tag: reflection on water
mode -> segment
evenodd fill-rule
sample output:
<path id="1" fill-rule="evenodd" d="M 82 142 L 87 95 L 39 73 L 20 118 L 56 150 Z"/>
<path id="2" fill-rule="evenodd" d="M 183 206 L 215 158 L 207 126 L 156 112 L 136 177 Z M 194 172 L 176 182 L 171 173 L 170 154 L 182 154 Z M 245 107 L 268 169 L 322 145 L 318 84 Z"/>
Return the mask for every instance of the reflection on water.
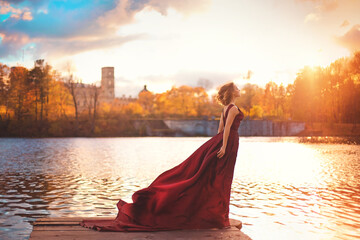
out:
<path id="1" fill-rule="evenodd" d="M 356 136 L 340 137 L 335 137 L 329 136 L 331 137 L 325 136 L 311 136 L 307 137 L 300 137 L 299 140 L 300 143 L 324 143 L 343 144 L 360 144 L 360 137 Z"/>
<path id="2" fill-rule="evenodd" d="M 162 172 L 180 163 L 209 138 L 204 137 L 194 138 L 155 138 L 74 138 L 52 139 L 0 139 L 0 239 L 28 239 L 32 229 L 31 222 L 40 217 L 107 216 L 117 216 L 116 202 L 121 198 L 130 202 L 133 192 L 148 185 Z M 352 144 L 300 143 L 300 138 L 251 138 L 241 137 L 232 188 L 230 216 L 244 222 L 243 231 L 255 239 L 357 239 L 360 233 L 360 146 Z"/>

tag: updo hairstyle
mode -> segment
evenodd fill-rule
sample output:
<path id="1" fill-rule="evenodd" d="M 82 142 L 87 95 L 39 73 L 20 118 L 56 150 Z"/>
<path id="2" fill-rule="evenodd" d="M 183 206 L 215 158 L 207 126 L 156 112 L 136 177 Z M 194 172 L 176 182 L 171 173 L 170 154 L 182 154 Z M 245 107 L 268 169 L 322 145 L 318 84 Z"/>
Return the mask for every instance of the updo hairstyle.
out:
<path id="1" fill-rule="evenodd" d="M 235 91 L 235 86 L 233 82 L 229 82 L 231 83 L 223 84 L 225 85 L 221 86 L 216 97 L 216 99 L 220 104 L 224 106 L 228 105 L 231 101 L 233 97 L 234 89 Z"/>

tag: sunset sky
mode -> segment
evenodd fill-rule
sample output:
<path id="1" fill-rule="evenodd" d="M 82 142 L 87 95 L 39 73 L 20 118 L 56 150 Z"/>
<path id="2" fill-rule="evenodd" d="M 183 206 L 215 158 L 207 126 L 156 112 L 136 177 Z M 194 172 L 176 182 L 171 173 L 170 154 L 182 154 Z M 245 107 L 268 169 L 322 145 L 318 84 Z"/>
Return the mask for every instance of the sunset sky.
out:
<path id="1" fill-rule="evenodd" d="M 233 0 L 148 0 L 90 1 L 86 0 L 66 1 L 34 0 L 30 1 L 14 0 L 0 0 L 0 61 L 10 66 L 23 65 L 29 68 L 33 67 L 34 60 L 42 58 L 56 69 L 65 72 L 69 62 L 73 65 L 74 74 L 85 83 L 100 82 L 102 66 L 115 66 L 115 76 L 116 96 L 129 95 L 136 96 L 146 83 L 149 90 L 155 92 L 162 92 L 174 85 L 179 86 L 184 84 L 192 86 L 204 85 L 210 94 L 217 86 L 231 80 L 241 86 L 246 83 L 253 83 L 263 86 L 270 81 L 287 84 L 294 81 L 297 71 L 305 66 L 326 66 L 336 59 L 350 55 L 355 50 L 360 50 L 360 0 L 259 0 L 255 1 Z"/>

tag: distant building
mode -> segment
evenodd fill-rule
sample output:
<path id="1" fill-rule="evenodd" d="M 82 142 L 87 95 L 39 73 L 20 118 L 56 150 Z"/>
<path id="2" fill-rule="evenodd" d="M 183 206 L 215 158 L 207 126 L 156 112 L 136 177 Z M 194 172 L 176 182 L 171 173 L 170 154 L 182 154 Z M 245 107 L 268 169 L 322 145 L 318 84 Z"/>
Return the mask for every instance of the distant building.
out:
<path id="1" fill-rule="evenodd" d="M 38 67 L 42 69 L 44 69 L 45 65 L 44 66 L 45 60 L 43 59 L 37 59 L 39 60 L 35 60 L 34 65 L 34 67 Z"/>
<path id="2" fill-rule="evenodd" d="M 101 83 L 101 92 L 100 97 L 101 95 L 101 100 L 105 102 L 111 102 L 113 101 L 115 97 L 114 90 L 115 90 L 114 85 L 114 67 L 104 67 L 102 68 Z"/>
<path id="3" fill-rule="evenodd" d="M 145 85 L 144 84 L 144 89 L 142 89 L 139 93 L 139 94 L 143 92 L 150 92 L 147 90 L 147 86 Z"/>
<path id="4" fill-rule="evenodd" d="M 103 102 L 112 102 L 114 99 L 114 67 L 103 67 L 101 77 L 101 86 L 99 87 L 93 84 L 75 83 L 74 88 L 75 95 L 77 103 L 77 107 L 79 112 L 89 108 L 92 108 L 95 100 L 95 95 L 97 95 L 97 105 Z"/>
<path id="5" fill-rule="evenodd" d="M 137 98 L 133 98 L 130 94 L 127 98 L 124 93 L 122 96 L 123 97 L 115 98 L 114 104 L 115 103 L 117 105 L 125 105 L 131 102 L 133 102 L 137 100 Z"/>
<path id="6" fill-rule="evenodd" d="M 126 97 L 125 95 L 119 98 L 115 98 L 115 86 L 114 67 L 102 67 L 101 76 L 101 86 L 97 87 L 91 84 L 76 83 L 75 88 L 75 93 L 77 100 L 77 105 L 79 112 L 80 112 L 88 108 L 93 106 L 95 97 L 95 90 L 98 95 L 97 104 L 106 102 L 107 103 L 112 103 L 118 105 L 125 105 L 129 103 L 137 100 L 137 98 L 133 98 L 130 96 Z"/>

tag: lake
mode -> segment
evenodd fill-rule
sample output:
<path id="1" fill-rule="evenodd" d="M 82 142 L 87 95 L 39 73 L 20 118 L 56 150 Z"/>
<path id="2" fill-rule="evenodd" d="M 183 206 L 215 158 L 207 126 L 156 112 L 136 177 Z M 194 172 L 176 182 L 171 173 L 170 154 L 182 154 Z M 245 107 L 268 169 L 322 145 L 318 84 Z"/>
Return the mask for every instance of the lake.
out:
<path id="1" fill-rule="evenodd" d="M 177 165 L 187 158 L 190 154 L 207 141 L 209 137 L 133 137 L 129 138 L 47 138 L 37 139 L 15 138 L 0 138 L 0 239 L 28 239 L 32 229 L 31 222 L 43 217 L 106 216 L 113 216 L 117 214 L 116 204 L 120 198 L 131 202 L 132 193 L 149 185 L 160 173 Z M 356 239 L 360 236 L 360 145 L 354 144 L 324 143 L 305 143 L 296 137 L 240 137 L 239 149 L 233 180 L 230 207 L 230 217 L 243 221 L 243 231 L 254 239 Z"/>

